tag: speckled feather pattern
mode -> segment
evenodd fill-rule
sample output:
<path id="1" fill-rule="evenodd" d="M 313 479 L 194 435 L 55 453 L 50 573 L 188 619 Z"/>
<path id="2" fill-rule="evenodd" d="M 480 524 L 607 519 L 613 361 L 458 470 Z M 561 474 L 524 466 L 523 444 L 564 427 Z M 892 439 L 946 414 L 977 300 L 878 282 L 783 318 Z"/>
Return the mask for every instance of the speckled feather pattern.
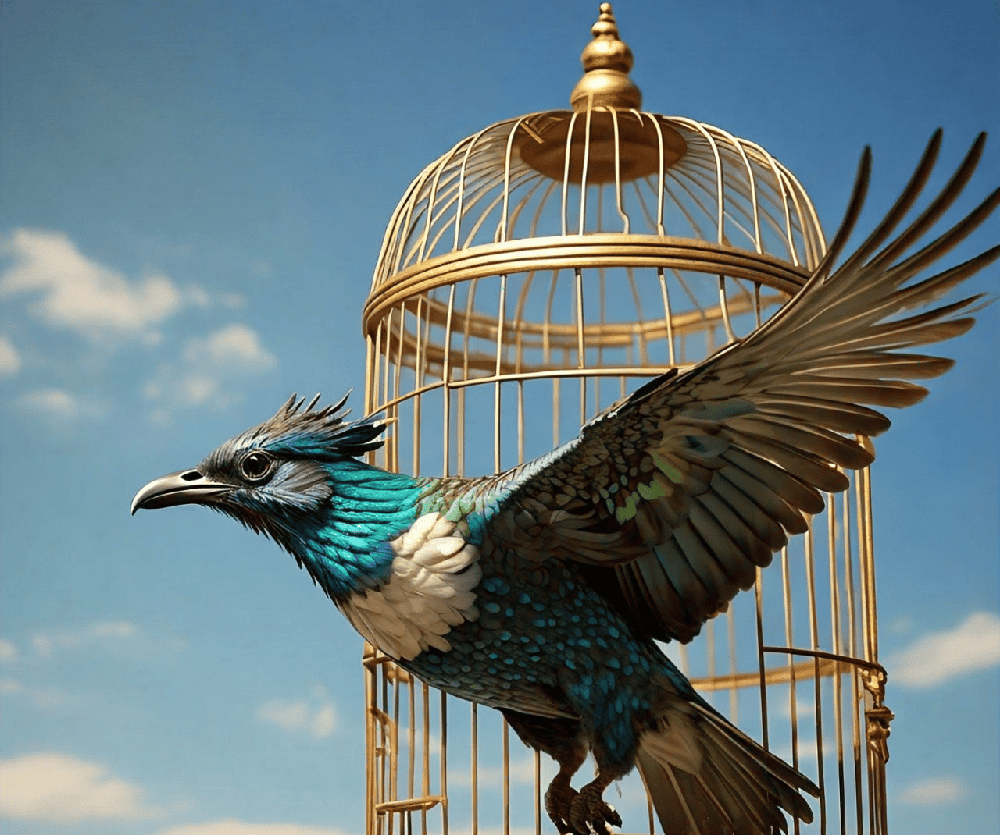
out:
<path id="1" fill-rule="evenodd" d="M 483 577 L 476 590 L 478 618 L 464 622 L 447 633 L 451 651 L 433 649 L 403 663 L 405 667 L 436 686 L 483 704 L 543 716 L 587 717 L 621 756 L 632 754 L 632 720 L 650 711 L 649 691 L 654 672 L 676 679 L 674 686 L 684 688 L 685 698 L 694 692 L 649 641 L 636 640 L 627 624 L 570 565 L 546 562 L 543 557 L 526 559 L 522 551 L 502 546 L 488 536 L 480 546 L 479 566 Z M 623 676 L 637 685 L 624 690 L 615 684 Z M 615 736 L 616 727 L 629 727 L 629 732 Z"/>

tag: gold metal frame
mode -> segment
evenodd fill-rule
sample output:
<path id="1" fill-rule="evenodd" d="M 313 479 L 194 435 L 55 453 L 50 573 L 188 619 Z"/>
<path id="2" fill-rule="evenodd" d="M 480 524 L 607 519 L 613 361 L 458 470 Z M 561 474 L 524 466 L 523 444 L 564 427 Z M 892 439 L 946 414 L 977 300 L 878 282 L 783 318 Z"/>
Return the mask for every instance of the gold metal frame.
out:
<path id="1" fill-rule="evenodd" d="M 390 220 L 362 321 L 367 344 L 366 411 L 381 411 L 396 421 L 372 463 L 417 474 L 475 475 L 519 464 L 574 436 L 581 423 L 653 375 L 693 363 L 762 322 L 799 288 L 826 250 L 823 234 L 808 196 L 791 173 L 761 147 L 692 120 L 640 111 L 609 5 L 605 3 L 583 62 L 587 72 L 574 94 L 574 110 L 534 114 L 492 125 L 460 143 L 419 174 Z M 870 484 L 867 470 L 852 474 L 848 493 L 827 497 L 827 509 L 758 576 L 754 591 L 741 596 L 688 646 L 667 648 L 698 689 L 736 723 L 812 777 L 823 789 L 814 824 L 793 831 L 886 834 L 884 762 L 890 712 L 883 703 L 885 672 L 879 664 Z M 433 691 L 369 646 L 365 653 L 368 835 L 414 832 L 549 832 L 541 801 L 548 764 L 536 754 L 525 762 L 500 716 Z M 630 807 L 625 824 L 656 831 L 648 802 L 640 816 Z M 623 803 L 643 793 L 634 773 L 623 784 Z"/>

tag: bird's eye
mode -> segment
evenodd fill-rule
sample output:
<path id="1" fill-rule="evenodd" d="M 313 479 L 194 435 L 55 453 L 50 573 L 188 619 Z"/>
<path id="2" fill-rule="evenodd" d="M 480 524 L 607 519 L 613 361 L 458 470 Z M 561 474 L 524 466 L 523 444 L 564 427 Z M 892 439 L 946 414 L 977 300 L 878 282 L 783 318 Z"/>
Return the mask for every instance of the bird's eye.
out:
<path id="1" fill-rule="evenodd" d="M 247 480 L 253 482 L 258 482 L 269 476 L 272 471 L 274 463 L 271 456 L 261 451 L 253 451 L 244 456 L 239 463 L 240 474 Z"/>

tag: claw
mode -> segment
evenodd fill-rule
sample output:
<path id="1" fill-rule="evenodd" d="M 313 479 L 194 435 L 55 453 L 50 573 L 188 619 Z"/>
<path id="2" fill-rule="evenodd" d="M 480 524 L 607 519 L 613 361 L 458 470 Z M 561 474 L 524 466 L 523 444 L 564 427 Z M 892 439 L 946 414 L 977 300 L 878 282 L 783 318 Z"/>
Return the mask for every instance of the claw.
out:
<path id="1" fill-rule="evenodd" d="M 610 824 L 619 828 L 622 824 L 622 819 L 615 809 L 605 802 L 602 797 L 605 786 L 599 779 L 583 787 L 572 802 L 569 818 L 575 832 L 599 835 L 611 835 Z"/>
<path id="2" fill-rule="evenodd" d="M 578 794 L 572 787 L 570 783 L 570 775 L 560 772 L 551 782 L 545 793 L 545 809 L 550 819 L 556 827 L 560 835 L 586 835 L 586 833 L 577 831 L 570 823 L 571 810 Z"/>

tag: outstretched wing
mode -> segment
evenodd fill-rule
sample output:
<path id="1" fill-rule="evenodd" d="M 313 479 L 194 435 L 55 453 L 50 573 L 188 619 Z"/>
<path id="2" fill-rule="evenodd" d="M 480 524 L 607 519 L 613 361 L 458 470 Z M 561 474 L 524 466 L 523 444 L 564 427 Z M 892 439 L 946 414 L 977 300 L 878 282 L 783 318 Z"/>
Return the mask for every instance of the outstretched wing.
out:
<path id="1" fill-rule="evenodd" d="M 916 283 L 914 277 L 960 242 L 1000 204 L 1000 188 L 952 228 L 911 255 L 906 255 L 955 200 L 975 170 L 986 136 L 981 134 L 946 187 L 910 225 L 888 242 L 915 201 L 934 166 L 942 133 L 936 132 L 907 187 L 867 241 L 833 270 L 862 206 L 870 170 L 870 152 L 866 148 L 846 217 L 826 256 L 802 290 L 776 314 L 744 340 L 726 347 L 685 373 L 669 373 L 649 382 L 620 404 L 587 424 L 577 439 L 551 455 L 509 473 L 508 494 L 491 523 L 499 536 L 527 530 L 536 554 L 584 563 L 593 583 L 625 610 L 637 628 L 656 638 L 688 641 L 741 590 L 753 584 L 756 566 L 766 566 L 791 535 L 807 530 L 806 516 L 823 510 L 822 491 L 844 491 L 849 483 L 841 469 L 863 468 L 874 458 L 860 437 L 881 434 L 891 423 L 876 407 L 904 407 L 920 401 L 927 390 L 910 381 L 938 376 L 953 364 L 950 360 L 907 350 L 951 338 L 970 329 L 979 295 L 927 310 L 927 306 L 1000 255 L 1000 246 Z"/>

